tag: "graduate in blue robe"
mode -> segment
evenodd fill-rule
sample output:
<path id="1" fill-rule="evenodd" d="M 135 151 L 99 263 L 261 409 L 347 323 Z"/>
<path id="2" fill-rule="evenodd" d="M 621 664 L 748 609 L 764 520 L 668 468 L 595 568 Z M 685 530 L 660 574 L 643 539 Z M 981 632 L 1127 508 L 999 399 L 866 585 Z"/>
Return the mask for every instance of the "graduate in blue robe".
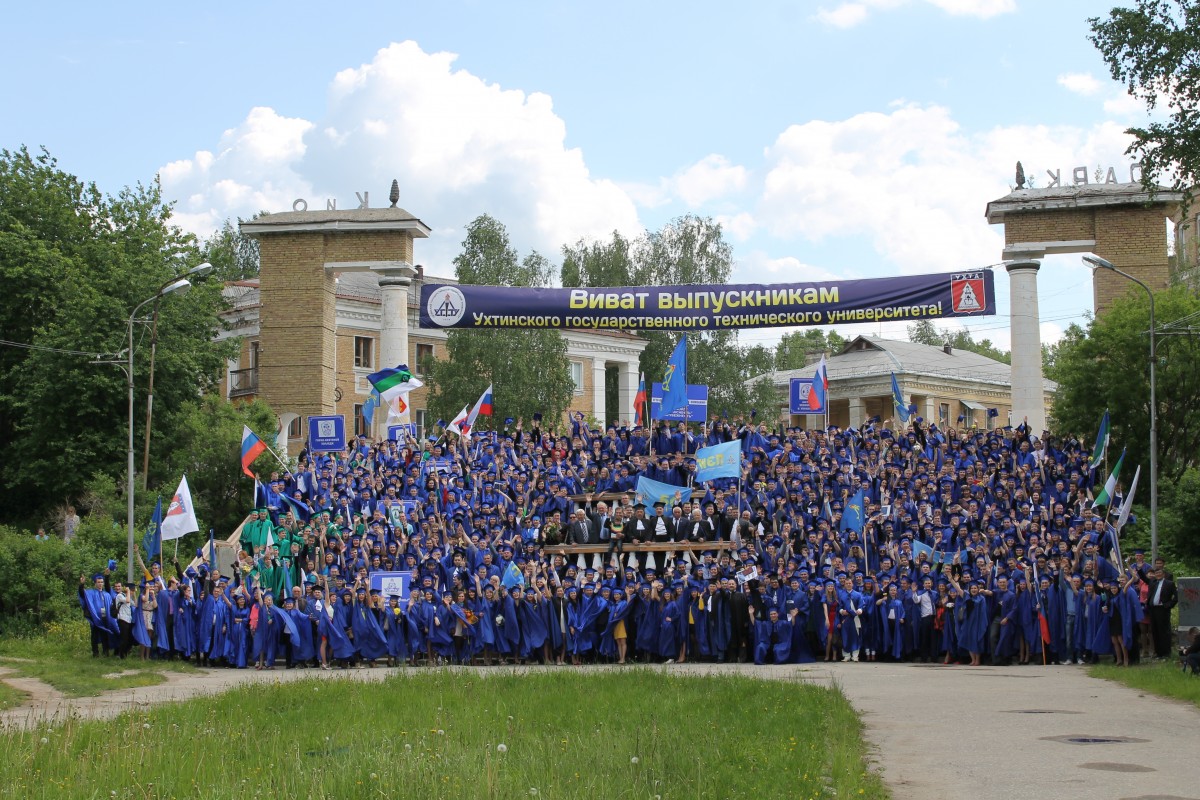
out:
<path id="1" fill-rule="evenodd" d="M 228 638 L 228 648 L 225 657 L 230 666 L 240 669 L 246 668 L 251 636 L 249 629 L 250 609 L 244 594 L 239 591 L 232 602 L 227 596 L 225 600 L 230 611 L 231 632 Z"/>
<path id="2" fill-rule="evenodd" d="M 792 624 L 785 618 L 781 617 L 778 608 L 769 608 L 767 619 L 755 621 L 754 663 L 760 665 L 769 663 L 780 664 L 789 663 L 791 654 L 792 634 Z"/>
<path id="3" fill-rule="evenodd" d="M 259 589 L 256 593 L 256 603 L 253 610 L 252 655 L 256 670 L 274 669 L 274 662 L 278 648 L 281 626 L 271 609 L 274 607 L 273 593 Z"/>
<path id="4" fill-rule="evenodd" d="M 998 615 L 1000 623 L 1000 632 L 996 650 L 992 655 L 993 664 L 1004 664 L 1010 662 L 1013 655 L 1017 650 L 1019 633 L 1018 629 L 1019 625 L 1017 617 L 1017 598 L 1010 588 L 1006 577 L 1000 576 L 998 580 L 998 587 L 995 593 L 998 597 Z"/>
<path id="5" fill-rule="evenodd" d="M 354 635 L 354 642 L 360 657 L 373 667 L 375 660 L 388 656 L 387 642 L 372 605 L 373 599 L 365 589 L 360 588 L 355 596 L 351 616 L 351 625 Z"/>
<path id="6" fill-rule="evenodd" d="M 95 574 L 93 578 L 93 588 L 85 588 L 85 578 L 81 574 L 78 593 L 81 606 L 90 625 L 92 653 L 94 657 L 99 655 L 100 649 L 106 657 L 111 650 L 117 650 L 119 643 L 119 626 L 117 620 L 111 613 L 115 598 L 114 594 L 108 587 L 108 577 L 104 574 Z"/>
<path id="7" fill-rule="evenodd" d="M 887 594 L 877 602 L 880 612 L 880 621 L 882 636 L 882 642 L 881 653 L 893 660 L 899 661 L 903 658 L 905 645 L 906 615 L 905 606 L 899 595 L 897 584 L 893 583 L 888 586 Z"/>
<path id="8" fill-rule="evenodd" d="M 291 668 L 311 662 L 315 658 L 312 634 L 312 624 L 307 615 L 296 607 L 295 600 L 291 597 L 285 597 L 283 611 L 291 621 L 296 635 L 291 641 L 292 645 L 290 649 L 289 660 L 286 666 Z"/>
<path id="9" fill-rule="evenodd" d="M 143 581 L 139 589 L 136 603 L 133 614 L 133 638 L 140 646 L 143 660 L 148 659 L 152 643 L 150 632 L 147 626 L 143 604 L 148 595 L 147 582 Z"/>
<path id="10" fill-rule="evenodd" d="M 518 611 L 522 634 L 522 658 L 528 660 L 537 659 L 550 664 L 552 657 L 548 644 L 550 639 L 550 630 L 548 622 L 548 610 L 551 603 L 532 587 L 527 587 L 524 592 L 525 598 Z"/>
<path id="11" fill-rule="evenodd" d="M 601 654 L 611 659 L 616 659 L 619 664 L 624 664 L 627 653 L 627 633 L 625 621 L 629 616 L 633 606 L 625 597 L 624 592 L 620 589 L 614 589 L 610 596 L 611 605 L 609 611 L 608 619 L 600 639 L 600 650 Z M 624 635 L 621 639 L 616 638 L 619 629 Z"/>
<path id="12" fill-rule="evenodd" d="M 791 639 L 788 662 L 797 664 L 812 663 L 815 659 L 809 648 L 806 630 L 808 621 L 809 609 L 809 595 L 800 587 L 799 577 L 792 577 L 791 584 L 794 590 L 790 592 L 782 615 L 791 627 Z"/>
<path id="13" fill-rule="evenodd" d="M 729 599 L 729 592 L 721 588 L 721 584 L 714 580 L 710 582 L 707 592 L 704 596 L 709 645 L 712 655 L 718 663 L 723 663 L 726 659 L 732 633 L 732 615 Z"/>
<path id="14" fill-rule="evenodd" d="M 190 584 L 185 584 L 179 595 L 174 620 L 174 649 L 186 660 L 190 659 L 197 649 L 196 603 L 192 596 Z"/>
<path id="15" fill-rule="evenodd" d="M 175 609 L 178 603 L 178 590 L 169 589 L 157 591 L 157 604 L 154 614 L 154 643 L 160 658 L 170 658 L 173 652 L 172 632 L 174 625 L 174 618 Z M 170 586 L 176 585 L 175 580 L 171 579 Z"/>
<path id="16" fill-rule="evenodd" d="M 981 581 L 972 581 L 965 597 L 958 583 L 952 580 L 952 585 L 958 594 L 956 611 L 957 617 L 956 621 L 959 644 L 970 656 L 972 666 L 980 666 L 982 654 L 986 647 L 987 632 L 990 623 L 986 597 L 980 593 L 983 585 Z"/>
<path id="17" fill-rule="evenodd" d="M 687 588 L 687 593 L 691 596 L 685 600 L 688 602 L 685 641 L 689 655 L 707 658 L 713 654 L 709 643 L 706 605 L 703 599 L 703 587 L 698 583 L 690 583 Z"/>
<path id="18" fill-rule="evenodd" d="M 661 624 L 662 606 L 652 587 L 648 585 L 643 585 L 638 593 L 637 604 L 634 614 L 636 625 L 635 643 L 640 659 L 649 662 L 653 656 L 658 655 L 658 635 Z"/>
<path id="19" fill-rule="evenodd" d="M 680 603 L 679 599 L 671 588 L 664 588 L 661 596 L 660 605 L 661 610 L 657 644 L 657 654 L 671 662 L 675 660 L 683 646 L 681 642 L 681 624 L 686 632 L 686 616 L 687 610 L 686 603 Z"/>
<path id="20" fill-rule="evenodd" d="M 435 655 L 440 659 L 453 659 L 455 654 L 454 635 L 456 620 L 461 621 L 452 609 L 453 593 L 446 589 L 442 594 L 442 602 L 436 606 L 433 610 L 429 631 L 429 641 Z"/>
<path id="21" fill-rule="evenodd" d="M 383 613 L 382 630 L 387 642 L 387 666 L 392 667 L 399 666 L 409 659 L 408 641 L 409 624 L 405 607 L 401 606 L 400 597 L 396 595 L 390 595 Z M 415 604 L 414 595 L 411 593 L 407 611 L 411 611 Z"/>
<path id="22" fill-rule="evenodd" d="M 521 635 L 520 623 L 513 597 L 509 590 L 501 584 L 495 606 L 497 631 L 496 636 L 496 647 L 498 654 L 503 658 L 517 658 Z M 520 586 L 515 586 L 512 592 L 520 592 Z"/>

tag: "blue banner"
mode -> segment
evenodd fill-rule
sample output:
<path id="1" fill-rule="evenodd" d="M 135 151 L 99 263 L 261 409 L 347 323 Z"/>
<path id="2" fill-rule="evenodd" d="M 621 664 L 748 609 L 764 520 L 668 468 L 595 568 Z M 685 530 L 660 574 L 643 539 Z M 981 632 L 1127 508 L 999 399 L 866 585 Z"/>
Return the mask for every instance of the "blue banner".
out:
<path id="1" fill-rule="evenodd" d="M 932 564 L 939 565 L 945 563 L 952 563 L 955 555 L 953 552 L 936 551 L 931 547 L 921 542 L 914 539 L 911 543 L 912 547 L 912 555 L 914 559 L 918 558 L 923 552 Z M 961 564 L 965 564 L 972 563 L 973 559 L 972 554 L 970 550 L 963 550 L 959 552 Z"/>
<path id="2" fill-rule="evenodd" d="M 739 438 L 723 444 L 697 450 L 696 455 L 698 469 L 695 478 L 697 482 L 703 482 L 720 478 L 738 478 L 741 473 L 741 442 Z"/>
<path id="3" fill-rule="evenodd" d="M 692 489 L 656 481 L 643 477 L 639 477 L 636 486 L 636 503 L 652 507 L 656 503 L 663 503 L 669 507 L 674 505 L 676 492 L 680 494 L 679 503 L 690 501 Z"/>
<path id="4" fill-rule="evenodd" d="M 819 407 L 819 399 L 815 396 L 813 387 L 815 378 L 793 378 L 790 382 L 790 395 L 789 410 L 792 415 L 817 415 L 825 413 Z"/>
<path id="5" fill-rule="evenodd" d="M 661 287 L 537 288 L 424 283 L 421 290 L 420 323 L 421 328 L 534 328 L 647 330 L 701 330 L 824 325 L 986 316 L 996 314 L 994 275 L 989 269 L 960 272 L 865 279 L 778 284 L 688 285 Z"/>
<path id="6" fill-rule="evenodd" d="M 651 389 L 651 419 L 659 420 L 703 422 L 707 419 L 707 408 L 709 392 L 709 387 L 705 385 L 688 385 L 687 390 L 689 402 L 688 408 L 664 415 L 662 411 L 662 385 L 658 383 L 653 383 Z"/>

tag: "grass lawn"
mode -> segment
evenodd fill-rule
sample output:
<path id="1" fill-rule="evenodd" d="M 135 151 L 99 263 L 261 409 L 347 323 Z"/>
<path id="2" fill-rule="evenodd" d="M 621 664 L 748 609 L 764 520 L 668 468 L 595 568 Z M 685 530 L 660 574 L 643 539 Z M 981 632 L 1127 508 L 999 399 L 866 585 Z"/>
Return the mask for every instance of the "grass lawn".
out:
<path id="1" fill-rule="evenodd" d="M 684 677 L 643 668 L 624 672 L 563 671 L 518 675 L 434 671 L 402 674 L 378 684 L 311 679 L 275 686 L 250 686 L 216 696 L 129 714 L 107 722 L 70 721 L 60 726 L 6 734 L 8 757 L 0 761 L 0 784 L 13 796 L 92 798 L 248 797 L 313 798 L 389 797 L 440 798 L 755 798 L 888 797 L 880 779 L 866 768 L 860 722 L 845 698 L 835 690 L 742 676 Z"/>
<path id="2" fill-rule="evenodd" d="M 162 670 L 185 672 L 195 669 L 180 662 L 144 661 L 134 655 L 123 660 L 113 657 L 91 658 L 89 631 L 85 623 L 75 622 L 64 626 L 56 626 L 44 636 L 0 639 L 0 665 L 24 676 L 40 679 L 69 696 L 93 696 L 107 690 L 152 685 L 163 682 Z M 123 672 L 131 673 L 118 677 L 104 677 Z"/>
<path id="3" fill-rule="evenodd" d="M 1089 674 L 1095 677 L 1117 681 L 1139 690 L 1186 701 L 1200 706 L 1200 676 L 1195 676 L 1182 672 L 1175 659 L 1170 659 L 1164 662 L 1145 664 L 1129 668 L 1119 668 L 1112 665 L 1103 664 L 1095 665 L 1089 668 Z"/>

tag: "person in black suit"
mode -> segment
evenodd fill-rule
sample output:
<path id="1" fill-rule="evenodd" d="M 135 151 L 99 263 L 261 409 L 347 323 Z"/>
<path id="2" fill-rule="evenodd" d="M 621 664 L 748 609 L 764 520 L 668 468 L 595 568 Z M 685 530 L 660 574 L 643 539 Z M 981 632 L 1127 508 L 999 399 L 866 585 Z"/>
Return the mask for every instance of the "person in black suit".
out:
<path id="1" fill-rule="evenodd" d="M 577 545 L 591 544 L 592 526 L 586 515 L 585 509 L 578 509 L 575 513 L 575 515 L 569 526 L 567 540 L 570 544 Z"/>
<path id="2" fill-rule="evenodd" d="M 1165 571 L 1160 561 L 1155 567 L 1150 579 L 1141 578 L 1149 587 L 1147 606 L 1156 658 L 1166 659 L 1171 653 L 1172 632 L 1171 627 L 1171 611 L 1177 603 L 1177 590 L 1171 574 Z"/>
<path id="3" fill-rule="evenodd" d="M 655 516 L 649 521 L 649 526 L 653 543 L 664 544 L 674 541 L 676 530 L 674 520 L 665 514 L 665 503 L 655 503 Z"/>

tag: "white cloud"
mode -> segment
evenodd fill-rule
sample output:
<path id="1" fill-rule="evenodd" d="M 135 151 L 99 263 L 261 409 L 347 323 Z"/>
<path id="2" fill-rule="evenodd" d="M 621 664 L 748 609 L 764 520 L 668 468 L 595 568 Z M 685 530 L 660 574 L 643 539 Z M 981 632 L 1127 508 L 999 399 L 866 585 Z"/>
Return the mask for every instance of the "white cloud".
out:
<path id="1" fill-rule="evenodd" d="M 792 256 L 773 257 L 761 250 L 754 250 L 737 260 L 732 277 L 733 282 L 796 282 L 836 280 L 844 277 L 821 267 L 805 263 Z"/>
<path id="2" fill-rule="evenodd" d="M 1140 100 L 1126 93 L 1122 93 L 1104 101 L 1103 106 L 1104 113 L 1114 116 L 1127 116 L 1145 111 L 1145 104 Z"/>
<path id="3" fill-rule="evenodd" d="M 673 181 L 675 193 L 689 206 L 694 207 L 743 188 L 746 182 L 746 171 L 744 167 L 730 164 L 726 157 L 716 154 L 711 154 L 676 175 Z"/>
<path id="4" fill-rule="evenodd" d="M 628 193 L 611 181 L 592 177 L 579 150 L 565 146 L 566 126 L 545 94 L 506 90 L 454 66 L 453 53 L 426 53 L 411 40 L 381 49 L 370 63 L 337 73 L 330 82 L 323 119 L 312 121 L 283 118 L 271 109 L 254 109 L 243 123 L 229 131 L 204 165 L 200 156 L 165 166 L 161 173 L 166 196 L 188 199 L 180 205 L 180 222 L 200 231 L 215 227 L 223 218 L 265 210 L 290 210 L 293 198 L 305 197 L 312 208 L 324 207 L 326 198 L 335 198 L 343 208 L 355 201 L 355 192 L 370 191 L 372 207 L 383 205 L 392 178 L 400 180 L 400 204 L 439 232 L 418 244 L 418 259 L 436 273 L 448 274 L 461 237 L 450 240 L 440 234 L 447 227 L 457 230 L 480 213 L 490 213 L 507 226 L 515 247 L 553 253 L 564 243 L 583 237 L 606 237 L 614 230 L 640 232 L 636 208 Z"/>
<path id="5" fill-rule="evenodd" d="M 963 133 L 948 109 L 937 106 L 906 105 L 886 113 L 864 113 L 836 122 L 816 121 L 788 127 L 767 150 L 767 163 L 755 219 L 781 240 L 820 242 L 833 237 L 866 237 L 882 257 L 906 272 L 925 272 L 983 265 L 999 261 L 1003 244 L 1001 234 L 983 221 L 985 203 L 1008 193 L 1015 162 L 1022 159 L 1027 173 L 1041 178 L 1043 169 L 1100 163 L 1120 165 L 1128 139 L 1118 125 L 1106 123 L 1087 131 L 1069 127 L 1023 126 L 999 127 L 974 136 Z"/>
<path id="6" fill-rule="evenodd" d="M 730 237 L 736 241 L 746 241 L 757 231 L 758 225 L 752 214 L 743 211 L 735 214 L 727 215 L 715 215 L 716 220 Z"/>
<path id="7" fill-rule="evenodd" d="M 1095 94 L 1101 89 L 1101 82 L 1090 73 L 1067 73 L 1058 76 L 1057 83 L 1073 93 L 1088 96 Z"/>
<path id="8" fill-rule="evenodd" d="M 844 3 L 832 9 L 820 9 L 816 12 L 818 20 L 834 27 L 846 29 L 853 27 L 864 21 L 868 16 L 867 8 L 859 3 Z"/>
<path id="9" fill-rule="evenodd" d="M 911 0 L 859 0 L 855 2 L 843 2 L 831 8 L 818 8 L 816 16 L 819 21 L 834 27 L 846 29 L 856 26 L 867 19 L 872 10 L 886 10 L 911 4 Z M 929 4 L 953 16 L 967 16 L 985 19 L 1016 10 L 1016 0 L 923 0 Z"/>

